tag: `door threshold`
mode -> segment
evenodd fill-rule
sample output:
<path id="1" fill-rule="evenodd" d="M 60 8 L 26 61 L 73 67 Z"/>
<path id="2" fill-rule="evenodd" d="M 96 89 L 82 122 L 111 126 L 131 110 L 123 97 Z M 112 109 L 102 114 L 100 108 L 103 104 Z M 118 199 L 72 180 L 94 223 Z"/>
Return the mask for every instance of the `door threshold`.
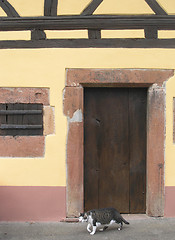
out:
<path id="1" fill-rule="evenodd" d="M 67 217 L 63 219 L 62 218 L 61 222 L 74 223 L 79 222 L 79 219 L 74 217 Z"/>
<path id="2" fill-rule="evenodd" d="M 146 214 L 121 214 L 122 216 L 128 220 L 136 220 L 149 219 L 150 217 Z"/>
<path id="3" fill-rule="evenodd" d="M 140 220 L 149 219 L 150 217 L 148 215 L 144 214 L 120 214 L 129 221 L 130 220 Z M 63 219 L 60 221 L 62 222 L 72 223 L 79 222 L 79 219 L 74 217 L 67 217 Z"/>

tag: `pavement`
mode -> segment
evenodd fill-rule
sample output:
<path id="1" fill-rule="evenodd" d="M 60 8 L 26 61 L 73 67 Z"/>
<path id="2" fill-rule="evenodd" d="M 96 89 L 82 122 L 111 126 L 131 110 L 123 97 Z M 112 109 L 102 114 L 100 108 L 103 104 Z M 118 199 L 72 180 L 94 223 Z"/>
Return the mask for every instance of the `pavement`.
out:
<path id="1" fill-rule="evenodd" d="M 88 240 L 92 239 L 99 240 L 158 240 L 175 240 L 175 218 L 153 218 L 145 216 L 146 217 L 132 217 L 125 215 L 124 218 L 130 222 L 130 225 L 124 225 L 123 229 L 120 231 L 117 230 L 117 224 L 113 225 L 103 232 L 98 231 L 92 236 L 88 233 L 86 229 L 87 223 L 83 223 L 53 222 L 45 222 L 41 223 L 35 222 L 28 222 L 24 223 L 16 222 L 0 222 L 0 240 L 71 240 L 75 239 L 79 240 Z"/>

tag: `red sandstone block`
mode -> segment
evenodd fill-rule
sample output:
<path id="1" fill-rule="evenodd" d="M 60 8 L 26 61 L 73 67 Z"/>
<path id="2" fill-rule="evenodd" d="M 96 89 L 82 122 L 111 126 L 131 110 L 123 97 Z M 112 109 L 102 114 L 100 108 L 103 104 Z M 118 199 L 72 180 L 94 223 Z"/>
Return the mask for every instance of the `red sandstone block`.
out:
<path id="1" fill-rule="evenodd" d="M 15 136 L 17 137 L 9 136 L 0 136 L 0 157 L 43 157 L 44 155 L 45 141 L 45 137 L 43 136 Z"/>
<path id="2" fill-rule="evenodd" d="M 49 105 L 49 89 L 47 88 L 0 88 L 0 103 L 41 103 L 44 105 Z"/>

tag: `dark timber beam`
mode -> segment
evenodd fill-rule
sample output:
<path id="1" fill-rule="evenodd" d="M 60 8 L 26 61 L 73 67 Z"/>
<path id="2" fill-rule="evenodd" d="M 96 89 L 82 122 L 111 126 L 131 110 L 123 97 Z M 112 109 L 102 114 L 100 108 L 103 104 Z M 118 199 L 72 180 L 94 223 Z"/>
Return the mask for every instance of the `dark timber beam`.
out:
<path id="1" fill-rule="evenodd" d="M 46 48 L 158 48 L 175 49 L 175 39 L 136 39 L 130 38 L 132 39 L 51 39 L 36 41 L 38 40 L 32 41 L 25 41 L 21 40 L 13 41 L 0 41 L 0 49 L 15 49 Z"/>
<path id="2" fill-rule="evenodd" d="M 46 17 L 36 17 L 14 18 L 0 17 L 0 31 L 12 31 L 31 30 L 35 29 L 42 30 L 77 30 L 84 29 L 99 30 L 106 29 L 110 30 L 132 29 L 144 29 L 147 27 L 155 27 L 159 30 L 175 30 L 175 15 L 142 15 L 99 15 L 85 16 L 76 15 L 72 16 L 68 16 Z"/>
<path id="3" fill-rule="evenodd" d="M 4 11 L 7 15 L 9 17 L 20 17 L 20 16 L 12 5 L 6 0 L 0 0 L 0 6 Z"/>
<path id="4" fill-rule="evenodd" d="M 156 27 L 147 27 L 144 29 L 145 37 L 145 38 L 150 39 L 157 39 L 158 37 L 158 31 Z"/>
<path id="5" fill-rule="evenodd" d="M 88 15 L 92 15 L 94 12 L 102 2 L 104 0 L 92 0 L 89 5 L 85 8 L 81 14 L 83 16 L 84 14 L 84 16 Z M 98 28 L 98 30 L 92 30 L 88 29 L 88 35 L 89 39 L 100 39 L 101 37 L 101 32 Z"/>
<path id="6" fill-rule="evenodd" d="M 94 12 L 103 1 L 104 0 L 92 0 L 88 6 L 82 11 L 81 15 L 92 15 Z"/>
<path id="7" fill-rule="evenodd" d="M 146 2 L 149 6 L 155 13 L 157 15 L 168 15 L 166 11 L 162 8 L 156 0 L 145 0 Z M 158 29 L 155 27 L 146 27 L 144 30 L 145 34 L 145 38 L 152 39 L 156 39 L 158 36 Z"/>
<path id="8" fill-rule="evenodd" d="M 45 0 L 44 3 L 44 16 L 57 16 L 57 12 L 58 0 Z"/>
<path id="9" fill-rule="evenodd" d="M 58 0 L 44 0 L 44 16 L 57 16 L 57 10 Z M 46 35 L 44 31 L 44 30 L 39 29 L 35 29 L 31 31 L 31 40 L 41 40 L 46 39 Z"/>
<path id="10" fill-rule="evenodd" d="M 167 13 L 160 5 L 156 0 L 145 0 L 145 1 L 155 13 L 155 14 L 160 15 L 168 15 Z M 155 39 L 158 37 L 158 29 L 155 27 L 146 27 L 144 30 L 145 34 L 145 38 L 152 39 L 150 38 Z"/>
<path id="11" fill-rule="evenodd" d="M 99 30 L 88 30 L 88 38 L 91 39 L 100 39 L 101 37 L 101 31 Z"/>
<path id="12" fill-rule="evenodd" d="M 149 6 L 155 13 L 155 14 L 160 15 L 169 15 L 167 13 L 160 5 L 156 0 L 145 0 L 146 2 Z"/>
<path id="13" fill-rule="evenodd" d="M 46 39 L 46 35 L 44 31 L 42 30 L 32 30 L 31 33 L 31 40 L 42 40 Z"/>

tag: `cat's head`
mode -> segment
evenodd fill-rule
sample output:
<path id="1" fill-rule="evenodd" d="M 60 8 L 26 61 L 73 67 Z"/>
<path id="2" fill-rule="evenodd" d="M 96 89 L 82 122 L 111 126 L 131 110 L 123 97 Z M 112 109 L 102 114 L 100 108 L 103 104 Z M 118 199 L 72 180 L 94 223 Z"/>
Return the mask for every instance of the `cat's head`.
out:
<path id="1" fill-rule="evenodd" d="M 79 222 L 87 222 L 87 213 L 80 213 L 79 216 Z"/>

